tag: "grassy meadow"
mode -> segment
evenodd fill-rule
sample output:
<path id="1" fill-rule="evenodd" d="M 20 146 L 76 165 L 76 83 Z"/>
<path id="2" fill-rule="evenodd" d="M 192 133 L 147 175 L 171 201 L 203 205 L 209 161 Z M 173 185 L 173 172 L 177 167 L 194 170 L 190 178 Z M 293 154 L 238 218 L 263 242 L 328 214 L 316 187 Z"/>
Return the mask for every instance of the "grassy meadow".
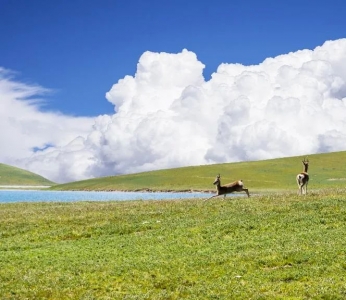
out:
<path id="1" fill-rule="evenodd" d="M 145 188 L 156 190 L 210 189 L 215 175 L 220 173 L 224 182 L 242 178 L 252 193 L 252 197 L 222 197 L 211 199 L 145 201 L 49 203 L 0 203 L 0 299 L 325 299 L 346 299 L 346 200 L 345 173 L 343 169 L 346 152 L 310 155 L 310 179 L 308 195 L 298 197 L 295 176 L 302 169 L 300 157 L 254 162 L 193 167 L 103 178 L 57 186 L 73 189 L 114 189 L 135 190 Z"/>
<path id="2" fill-rule="evenodd" d="M 346 299 L 346 242 L 345 238 L 346 204 L 345 188 L 313 192 L 306 196 L 298 196 L 294 193 L 281 193 L 250 197 L 218 198 L 209 201 L 197 200 L 55 203 L 29 203 L 1 204 L 0 215 L 0 288 L 1 299 Z"/>

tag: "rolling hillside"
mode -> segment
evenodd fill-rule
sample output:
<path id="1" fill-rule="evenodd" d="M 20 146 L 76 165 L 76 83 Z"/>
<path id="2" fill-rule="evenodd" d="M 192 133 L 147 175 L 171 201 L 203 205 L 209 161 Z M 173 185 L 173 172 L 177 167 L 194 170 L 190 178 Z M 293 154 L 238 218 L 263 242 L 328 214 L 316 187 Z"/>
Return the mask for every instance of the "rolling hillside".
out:
<path id="1" fill-rule="evenodd" d="M 3 186 L 50 186 L 56 184 L 41 176 L 25 170 L 15 167 L 0 163 L 0 187 Z"/>
<path id="2" fill-rule="evenodd" d="M 302 162 L 303 156 L 294 157 L 257 161 L 208 165 L 162 170 L 117 176 L 112 176 L 93 179 L 58 185 L 50 188 L 56 190 L 114 190 L 123 191 L 150 190 L 154 191 L 201 190 L 205 191 L 214 190 L 213 182 L 216 175 L 221 173 L 221 183 L 225 184 L 234 180 L 243 179 L 246 187 L 252 192 L 292 190 L 297 189 L 295 178 L 296 174 L 302 171 Z M 345 187 L 346 183 L 346 169 L 343 164 L 346 159 L 346 151 L 338 152 L 309 155 L 308 158 L 310 162 L 309 172 L 310 176 L 309 189 L 318 189 L 332 187 Z"/>

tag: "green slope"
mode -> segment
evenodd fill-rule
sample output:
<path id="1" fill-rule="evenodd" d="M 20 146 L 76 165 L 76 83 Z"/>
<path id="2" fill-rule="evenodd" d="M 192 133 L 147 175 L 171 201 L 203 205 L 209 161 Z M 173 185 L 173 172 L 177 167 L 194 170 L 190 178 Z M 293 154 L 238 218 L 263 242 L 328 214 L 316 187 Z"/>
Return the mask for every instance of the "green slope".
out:
<path id="1" fill-rule="evenodd" d="M 302 171 L 302 162 L 303 156 L 298 157 L 294 157 L 257 161 L 208 165 L 162 170 L 117 176 L 112 176 L 93 179 L 58 185 L 50 188 L 56 190 L 118 190 L 133 191 L 147 189 L 156 191 L 179 190 L 214 190 L 213 181 L 217 174 L 221 173 L 221 183 L 225 184 L 234 180 L 243 179 L 246 187 L 252 192 L 284 190 L 296 189 L 295 175 Z M 346 183 L 346 170 L 342 164 L 346 159 L 346 151 L 338 152 L 309 155 L 308 158 L 310 162 L 309 172 L 310 176 L 309 189 L 317 189 L 331 187 L 344 187 Z"/>
<path id="2" fill-rule="evenodd" d="M 15 167 L 0 163 L 0 186 L 3 185 L 10 185 L 37 186 L 50 186 L 56 184 L 41 176 L 31 172 Z"/>

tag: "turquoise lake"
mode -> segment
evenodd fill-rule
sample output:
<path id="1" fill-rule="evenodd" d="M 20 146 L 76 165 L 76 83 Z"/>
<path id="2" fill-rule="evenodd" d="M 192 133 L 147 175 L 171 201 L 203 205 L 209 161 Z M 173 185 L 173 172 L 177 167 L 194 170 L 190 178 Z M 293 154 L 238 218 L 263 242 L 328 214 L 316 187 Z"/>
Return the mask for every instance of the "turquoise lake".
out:
<path id="1" fill-rule="evenodd" d="M 208 193 L 192 192 L 194 193 L 182 192 L 178 192 L 174 193 L 170 192 L 103 192 L 67 191 L 58 191 L 36 190 L 0 190 L 0 203 L 29 202 L 62 202 L 85 201 L 118 201 L 141 200 L 159 200 L 180 199 L 203 198 L 207 198 L 212 195 Z"/>

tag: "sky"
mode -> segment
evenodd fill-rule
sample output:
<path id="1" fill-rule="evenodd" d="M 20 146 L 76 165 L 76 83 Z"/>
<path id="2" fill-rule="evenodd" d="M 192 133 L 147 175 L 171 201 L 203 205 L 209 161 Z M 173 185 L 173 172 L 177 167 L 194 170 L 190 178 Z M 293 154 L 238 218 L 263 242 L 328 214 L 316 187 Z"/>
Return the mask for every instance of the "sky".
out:
<path id="1" fill-rule="evenodd" d="M 76 0 L 72 1 L 18 0 L 0 0 L 0 117 L 1 133 L 0 162 L 17 166 L 39 174 L 56 182 L 64 182 L 104 176 L 191 165 L 264 159 L 322 152 L 345 150 L 346 128 L 344 118 L 346 110 L 346 33 L 345 5 L 342 0 L 320 1 L 258 1 L 254 0 L 232 1 L 142 1 Z"/>

